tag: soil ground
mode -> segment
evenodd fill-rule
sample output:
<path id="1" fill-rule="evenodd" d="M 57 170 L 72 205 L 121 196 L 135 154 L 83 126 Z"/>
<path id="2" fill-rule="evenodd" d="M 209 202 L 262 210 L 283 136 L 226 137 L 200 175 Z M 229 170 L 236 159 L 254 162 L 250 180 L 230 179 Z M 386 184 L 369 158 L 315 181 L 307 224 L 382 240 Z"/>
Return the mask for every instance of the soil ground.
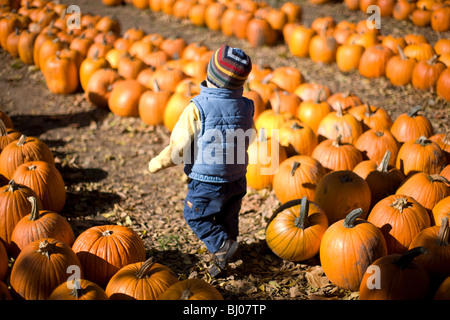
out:
<path id="1" fill-rule="evenodd" d="M 51 147 L 67 187 L 67 202 L 62 214 L 69 220 L 77 235 L 91 226 L 101 224 L 120 224 L 128 226 L 138 232 L 147 246 L 148 254 L 169 267 L 182 279 L 192 277 L 205 279 L 217 287 L 226 299 L 243 300 L 334 299 L 345 300 L 358 298 L 358 293 L 342 290 L 332 285 L 324 275 L 317 258 L 298 263 L 284 261 L 273 254 L 265 243 L 265 227 L 273 209 L 279 204 L 271 190 L 256 191 L 249 189 L 244 201 L 240 217 L 240 246 L 226 276 L 211 280 L 206 273 L 210 258 L 204 247 L 186 225 L 183 216 L 183 203 L 186 192 L 186 180 L 180 165 L 151 176 L 147 169 L 148 161 L 167 145 L 170 133 L 164 128 L 145 125 L 139 118 L 121 118 L 106 110 L 97 109 L 88 103 L 81 92 L 69 95 L 55 95 L 49 92 L 41 72 L 25 65 L 0 50 L 0 108 L 11 116 L 16 128 L 28 135 L 39 137 Z M 80 6 L 81 12 L 114 16 L 121 22 L 122 30 L 137 27 L 149 33 L 159 33 L 165 37 L 183 37 L 188 43 L 203 41 L 212 50 L 224 43 L 242 48 L 256 61 L 261 60 L 272 67 L 287 65 L 298 67 L 308 82 L 316 82 L 328 85 L 333 92 L 350 90 L 371 104 L 386 108 L 394 119 L 414 105 L 423 105 L 425 115 L 431 120 L 436 132 L 445 132 L 449 127 L 449 103 L 437 98 L 433 92 L 414 90 L 411 86 L 394 87 L 384 78 L 372 80 L 365 79 L 357 72 L 342 74 L 335 65 L 314 64 L 311 60 L 292 57 L 284 44 L 257 49 L 251 48 L 246 41 L 232 38 L 150 10 L 139 10 L 130 6 L 106 7 L 99 1 L 60 1 Z M 301 1 L 304 10 L 303 21 L 308 23 L 319 16 L 330 15 L 338 21 L 345 19 L 355 22 L 365 18 L 363 13 L 349 11 L 342 2 L 317 6 Z M 413 33 L 424 34 L 432 44 L 439 37 L 431 28 L 418 28 L 407 22 L 400 22 L 390 18 L 383 18 L 381 32 L 402 35 Z M 449 37 L 448 33 L 440 36 Z"/>

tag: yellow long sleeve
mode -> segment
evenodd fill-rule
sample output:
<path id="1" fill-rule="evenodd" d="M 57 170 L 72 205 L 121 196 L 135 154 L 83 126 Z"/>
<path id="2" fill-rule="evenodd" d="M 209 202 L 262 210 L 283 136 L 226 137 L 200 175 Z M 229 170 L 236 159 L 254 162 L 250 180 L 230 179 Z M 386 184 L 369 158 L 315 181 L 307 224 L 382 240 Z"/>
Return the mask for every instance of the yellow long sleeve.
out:
<path id="1" fill-rule="evenodd" d="M 161 170 L 181 163 L 183 159 L 183 150 L 186 150 L 190 145 L 195 134 L 201 130 L 201 119 L 199 111 L 195 104 L 191 102 L 183 111 L 178 121 L 174 127 L 171 134 L 169 145 L 163 149 L 160 153 L 149 162 L 149 170 L 151 173 L 155 173 Z"/>

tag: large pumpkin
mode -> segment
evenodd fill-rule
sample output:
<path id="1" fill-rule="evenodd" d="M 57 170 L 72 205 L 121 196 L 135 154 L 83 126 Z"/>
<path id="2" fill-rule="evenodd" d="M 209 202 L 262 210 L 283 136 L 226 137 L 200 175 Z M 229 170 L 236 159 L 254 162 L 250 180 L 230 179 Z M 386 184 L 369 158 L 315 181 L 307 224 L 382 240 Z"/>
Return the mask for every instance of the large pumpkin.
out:
<path id="1" fill-rule="evenodd" d="M 69 246 L 55 239 L 48 238 L 34 241 L 27 245 L 21 252 L 15 261 L 11 271 L 10 282 L 13 292 L 20 298 L 27 300 L 46 300 L 55 288 L 66 281 L 70 275 L 67 272 L 68 268 L 77 267 L 80 277 L 83 277 L 83 269 L 77 256 Z"/>
<path id="2" fill-rule="evenodd" d="M 429 215 L 425 208 L 413 198 L 405 195 L 390 195 L 377 203 L 370 212 L 367 220 L 381 229 L 385 238 L 389 254 L 398 253 L 402 253 L 406 251 L 414 237 L 421 231 L 431 225 Z"/>
<path id="3" fill-rule="evenodd" d="M 266 229 L 266 241 L 270 249 L 278 256 L 283 259 L 290 261 L 302 261 L 310 259 L 319 253 L 319 249 L 322 237 L 325 231 L 328 227 L 328 220 L 324 211 L 314 203 L 310 201 L 304 196 L 301 200 L 297 199 L 286 202 L 274 211 L 274 215 L 269 222 Z"/>
<path id="4" fill-rule="evenodd" d="M 63 216 L 55 212 L 47 210 L 43 210 L 39 207 L 38 198 L 31 196 L 28 199 L 32 205 L 30 213 L 25 216 L 17 223 L 11 236 L 11 245 L 13 253 L 16 257 L 27 244 L 39 239 L 52 238 L 61 241 L 71 247 L 75 239 L 75 236 L 71 226 Z"/>
<path id="5" fill-rule="evenodd" d="M 397 253 L 387 255 L 376 260 L 367 270 L 363 277 L 359 291 L 359 300 L 424 300 L 429 290 L 430 278 L 427 272 L 415 259 L 417 256 L 428 253 L 424 247 L 417 247 L 401 254 Z"/>
<path id="6" fill-rule="evenodd" d="M 12 178 L 16 183 L 25 185 L 32 189 L 40 199 L 42 203 L 42 208 L 48 210 L 59 213 L 64 207 L 66 200 L 66 194 L 65 183 L 60 172 L 55 166 L 43 161 L 31 161 L 22 164 L 17 168 L 12 177 Z"/>
<path id="7" fill-rule="evenodd" d="M 371 193 L 369 185 L 366 181 L 355 173 L 349 170 L 340 170 L 336 171 L 333 171 L 325 175 L 319 182 L 316 187 L 314 197 L 314 202 L 326 212 L 330 225 L 339 220 L 344 219 L 351 210 L 361 208 L 363 211 L 361 218 L 366 218 L 369 212 L 371 201 Z"/>
<path id="8" fill-rule="evenodd" d="M 158 300 L 206 300 L 223 300 L 223 298 L 219 291 L 211 284 L 202 279 L 195 278 L 185 279 L 186 280 L 179 281 L 173 284 L 162 293 L 158 298 Z"/>
<path id="9" fill-rule="evenodd" d="M 154 262 L 152 258 L 147 259 L 149 260 L 129 264 L 122 267 L 109 281 L 106 287 L 105 291 L 111 300 L 156 300 L 165 290 L 178 281 L 178 279 L 171 269 L 164 265 Z"/>
<path id="10" fill-rule="evenodd" d="M 12 142 L 4 148 L 0 155 L 0 173 L 8 179 L 11 179 L 16 169 L 22 164 L 26 162 L 38 160 L 47 162 L 52 165 L 54 165 L 54 155 L 46 143 L 39 139 L 34 137 L 29 137 L 23 134 L 19 139 Z"/>
<path id="11" fill-rule="evenodd" d="M 326 173 L 325 169 L 320 163 L 320 162 L 309 156 L 303 155 L 295 155 L 283 161 L 273 178 L 272 186 L 275 194 L 278 200 L 283 203 L 292 200 L 301 198 L 305 195 L 308 200 L 312 201 L 314 197 L 314 192 L 317 184 Z"/>
<path id="12" fill-rule="evenodd" d="M 378 227 L 363 219 L 358 219 L 363 213 L 363 209 L 359 208 L 351 211 L 345 218 L 334 223 L 327 229 L 323 235 L 320 247 L 320 259 L 323 270 L 328 279 L 334 284 L 341 288 L 354 291 L 359 289 L 362 279 L 367 268 L 376 260 L 387 254 L 387 246 L 383 235 Z"/>
<path id="13" fill-rule="evenodd" d="M 144 261 L 146 255 L 144 243 L 137 233 L 133 229 L 119 225 L 103 225 L 92 227 L 81 233 L 76 239 L 72 247 L 79 258 L 84 270 L 86 279 L 90 280 L 104 288 L 115 273 L 124 266 L 128 264 Z"/>

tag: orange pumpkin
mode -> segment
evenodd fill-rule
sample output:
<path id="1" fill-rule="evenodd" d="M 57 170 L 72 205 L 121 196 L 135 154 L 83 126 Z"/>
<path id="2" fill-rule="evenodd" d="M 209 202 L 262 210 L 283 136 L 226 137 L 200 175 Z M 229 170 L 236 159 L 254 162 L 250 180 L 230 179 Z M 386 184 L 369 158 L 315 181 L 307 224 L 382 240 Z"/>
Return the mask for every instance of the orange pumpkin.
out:
<path id="1" fill-rule="evenodd" d="M 108 105 L 111 112 L 118 116 L 125 117 L 139 117 L 139 100 L 141 96 L 145 91 L 146 87 L 134 79 L 128 79 L 126 80 L 120 81 L 114 86 L 110 93 L 108 100 Z"/>
<path id="2" fill-rule="evenodd" d="M 223 298 L 219 291 L 211 284 L 201 279 L 195 278 L 191 278 L 176 282 L 168 288 L 160 295 L 159 294 L 158 300 L 203 300 L 201 301 L 210 300 L 223 300 Z"/>
<path id="3" fill-rule="evenodd" d="M 325 212 L 313 202 L 309 201 L 305 196 L 301 198 L 289 201 L 284 203 L 275 210 L 267 226 L 265 234 L 267 244 L 274 253 L 281 258 L 288 261 L 304 261 L 312 258 L 318 254 L 322 237 L 328 227 L 328 221 Z"/>

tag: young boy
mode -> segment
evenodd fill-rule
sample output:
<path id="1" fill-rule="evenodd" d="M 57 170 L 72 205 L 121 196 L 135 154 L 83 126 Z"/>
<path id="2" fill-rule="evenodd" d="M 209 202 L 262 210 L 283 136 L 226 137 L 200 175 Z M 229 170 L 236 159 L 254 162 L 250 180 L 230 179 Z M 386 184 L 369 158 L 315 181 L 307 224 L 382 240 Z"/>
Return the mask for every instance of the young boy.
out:
<path id="1" fill-rule="evenodd" d="M 251 59 L 243 50 L 223 44 L 212 56 L 208 65 L 206 80 L 202 82 L 200 94 L 193 98 L 185 109 L 171 133 L 170 144 L 157 156 L 150 161 L 149 170 L 153 173 L 165 168 L 184 162 L 185 166 L 184 171 L 190 179 L 184 207 L 184 216 L 188 225 L 214 256 L 214 263 L 208 271 L 213 278 L 222 272 L 238 247 L 237 237 L 241 202 L 247 191 L 246 172 L 248 161 L 247 149 L 250 142 L 256 134 L 253 128 L 253 120 L 254 108 L 253 101 L 242 96 L 244 84 L 252 67 Z"/>

